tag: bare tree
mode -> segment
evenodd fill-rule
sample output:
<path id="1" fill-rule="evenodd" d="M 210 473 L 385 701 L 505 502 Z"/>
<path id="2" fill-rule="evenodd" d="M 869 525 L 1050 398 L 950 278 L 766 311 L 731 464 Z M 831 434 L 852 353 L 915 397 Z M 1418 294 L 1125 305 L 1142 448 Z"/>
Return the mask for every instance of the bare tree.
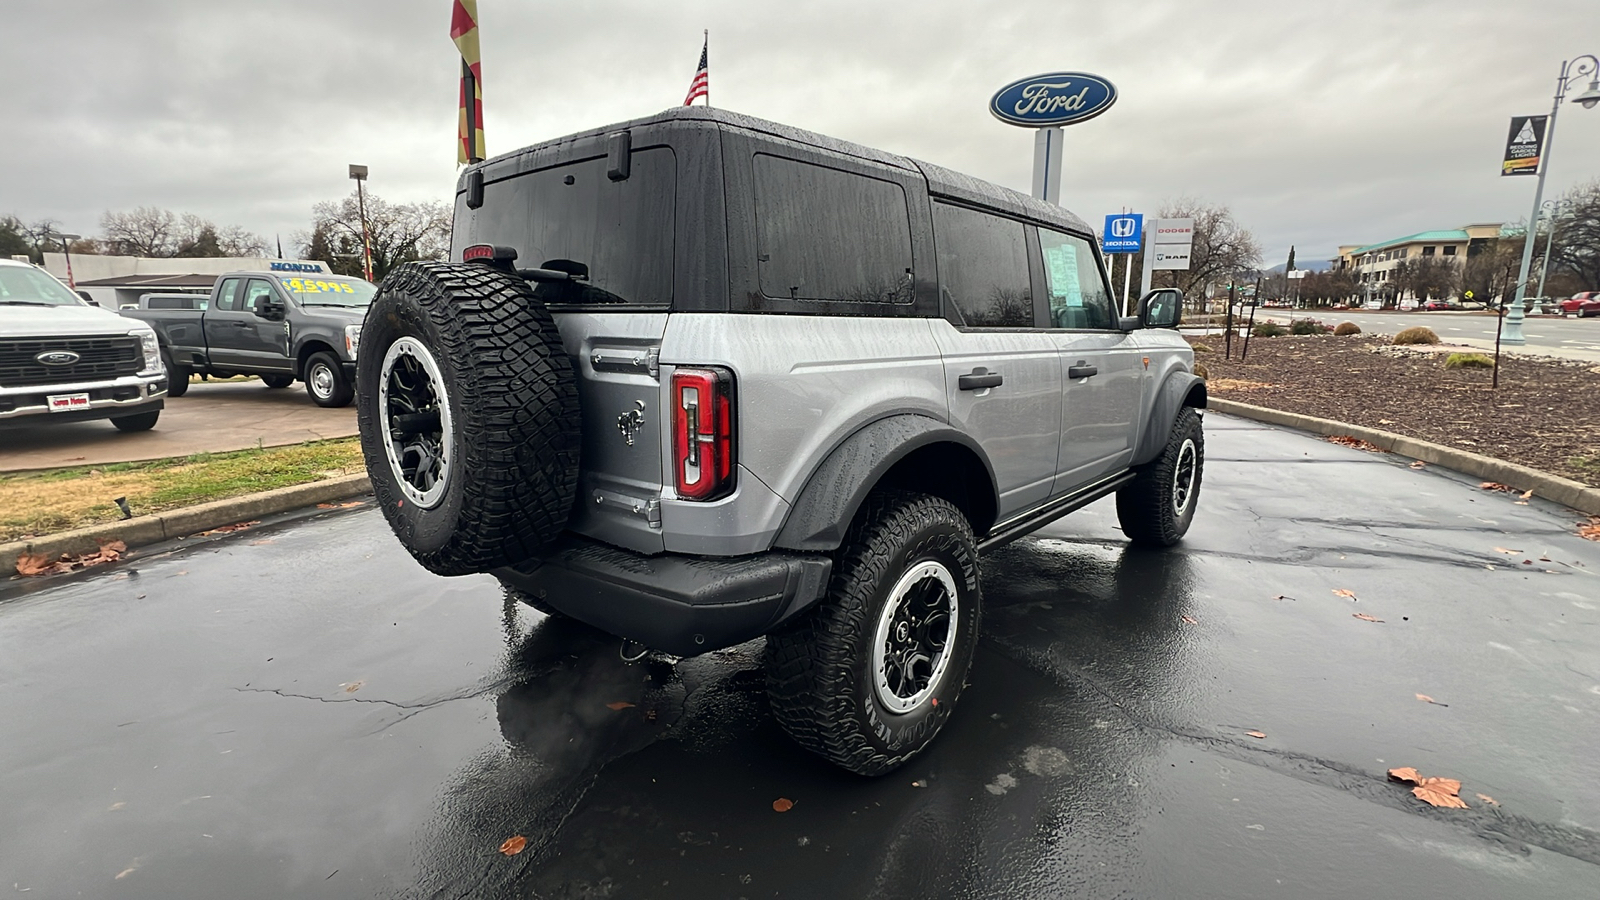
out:
<path id="1" fill-rule="evenodd" d="M 448 254 L 451 222 L 451 208 L 440 202 L 392 204 L 369 192 L 365 199 L 367 224 L 372 253 L 374 279 L 381 280 L 394 267 L 409 261 L 443 259 Z M 361 274 L 362 222 L 356 192 L 339 201 L 318 203 L 313 209 L 311 233 L 297 235 L 303 258 L 328 261 L 337 273 Z"/>
<path id="2" fill-rule="evenodd" d="M 1420 300 L 1443 298 L 1456 290 L 1460 277 L 1460 272 L 1451 257 L 1425 256 L 1403 261 L 1396 266 L 1391 276 L 1397 292 L 1410 294 Z"/>
<path id="3" fill-rule="evenodd" d="M 1573 188 L 1563 196 L 1559 214 L 1554 217 L 1550 257 L 1549 275 L 1552 280 L 1575 283 L 1574 290 L 1600 290 L 1600 179 Z"/>
<path id="4" fill-rule="evenodd" d="M 178 217 L 169 210 L 152 207 L 139 207 L 129 212 L 106 211 L 101 218 L 102 242 L 114 255 L 150 257 L 172 256 L 180 225 Z"/>

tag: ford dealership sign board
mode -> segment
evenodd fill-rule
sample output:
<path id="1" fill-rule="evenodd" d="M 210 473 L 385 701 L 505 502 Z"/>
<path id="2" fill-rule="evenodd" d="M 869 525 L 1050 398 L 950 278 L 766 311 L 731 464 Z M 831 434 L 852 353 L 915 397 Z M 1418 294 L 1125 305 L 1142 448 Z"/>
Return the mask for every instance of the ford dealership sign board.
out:
<path id="1" fill-rule="evenodd" d="M 1104 78 L 1084 73 L 1065 72 L 1032 76 L 1009 84 L 994 95 L 990 103 L 990 111 L 1003 122 L 1025 127 L 1046 128 L 1078 123 L 1099 115 L 1111 107 L 1117 97 L 1116 87 Z"/>

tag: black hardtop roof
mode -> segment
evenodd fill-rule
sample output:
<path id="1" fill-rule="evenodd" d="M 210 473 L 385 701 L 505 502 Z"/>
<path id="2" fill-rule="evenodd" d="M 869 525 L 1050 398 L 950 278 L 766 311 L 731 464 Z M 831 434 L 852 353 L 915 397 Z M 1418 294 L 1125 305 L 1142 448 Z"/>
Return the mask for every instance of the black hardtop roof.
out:
<path id="1" fill-rule="evenodd" d="M 940 166 L 798 128 L 718 108 L 699 106 L 671 108 L 646 117 L 579 132 L 503 154 L 463 169 L 457 191 L 465 190 L 465 176 L 474 169 L 495 169 L 488 177 L 525 167 L 528 156 L 557 154 L 564 147 L 602 138 L 609 133 L 637 128 L 709 125 L 747 130 L 921 174 L 933 195 L 988 208 L 1042 224 L 1090 235 L 1094 234 L 1085 221 L 1063 207 Z"/>

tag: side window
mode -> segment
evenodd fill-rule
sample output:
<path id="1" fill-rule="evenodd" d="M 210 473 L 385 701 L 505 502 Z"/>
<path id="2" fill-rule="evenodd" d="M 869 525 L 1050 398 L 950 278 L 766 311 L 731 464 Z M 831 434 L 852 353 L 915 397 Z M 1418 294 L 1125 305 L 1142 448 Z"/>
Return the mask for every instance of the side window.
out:
<path id="1" fill-rule="evenodd" d="M 255 312 L 260 301 L 273 295 L 271 283 L 261 279 L 250 279 L 247 283 L 242 299 L 237 308 L 246 311 Z"/>
<path id="2" fill-rule="evenodd" d="M 1086 239 L 1041 228 L 1038 230 L 1044 266 L 1052 327 L 1078 329 L 1109 329 L 1114 327 L 1115 317 L 1111 295 L 1092 249 Z"/>
<path id="3" fill-rule="evenodd" d="M 912 252 L 907 202 L 903 187 L 892 182 L 759 153 L 754 158 L 754 187 L 757 225 L 759 281 L 762 293 L 772 298 L 890 303 L 912 302 Z"/>
<path id="4" fill-rule="evenodd" d="M 1031 327 L 1035 324 L 1026 245 L 1026 230 L 1022 223 L 955 206 L 934 203 L 934 222 L 941 298 L 947 315 L 959 316 L 959 323 L 971 327 Z"/>
<path id="5" fill-rule="evenodd" d="M 223 281 L 221 288 L 217 295 L 216 309 L 220 310 L 229 311 L 237 310 L 237 296 L 240 279 L 236 278 L 228 278 Z"/>

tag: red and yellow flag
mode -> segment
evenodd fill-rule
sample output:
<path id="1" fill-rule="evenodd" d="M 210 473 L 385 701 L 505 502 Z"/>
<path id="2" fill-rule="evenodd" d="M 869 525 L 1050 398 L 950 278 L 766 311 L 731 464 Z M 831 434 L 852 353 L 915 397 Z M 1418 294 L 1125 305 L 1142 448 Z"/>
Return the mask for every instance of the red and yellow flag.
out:
<path id="1" fill-rule="evenodd" d="M 458 165 L 486 157 L 482 115 L 481 69 L 476 0 L 453 0 L 453 7 L 450 34 L 462 57 L 462 75 L 458 109 Z"/>

